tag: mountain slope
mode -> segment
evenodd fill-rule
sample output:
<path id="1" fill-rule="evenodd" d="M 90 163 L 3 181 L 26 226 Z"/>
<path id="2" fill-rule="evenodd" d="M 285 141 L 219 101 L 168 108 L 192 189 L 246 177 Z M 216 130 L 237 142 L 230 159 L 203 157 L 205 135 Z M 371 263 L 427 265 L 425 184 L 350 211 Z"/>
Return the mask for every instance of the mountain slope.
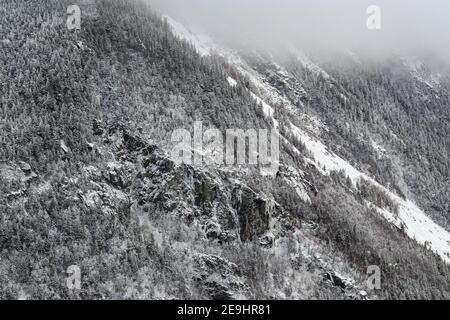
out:
<path id="1" fill-rule="evenodd" d="M 305 82 L 281 64 L 259 59 L 259 70 L 246 61 L 248 55 L 234 53 L 198 54 L 194 46 L 174 36 L 170 25 L 139 2 L 123 0 L 86 1 L 82 6 L 82 30 L 70 33 L 65 27 L 65 15 L 69 1 L 2 1 L 2 24 L 9 27 L 0 30 L 2 93 L 0 187 L 0 298 L 67 299 L 233 299 L 238 298 L 323 299 L 412 299 L 449 298 L 450 267 L 437 255 L 406 235 L 413 228 L 399 229 L 380 215 L 380 210 L 394 212 L 399 202 L 399 221 L 407 220 L 401 205 L 410 203 L 371 183 L 348 181 L 357 170 L 313 140 L 312 135 L 324 134 L 330 125 L 314 115 L 298 112 L 297 106 L 308 105 L 314 81 Z M 201 120 L 207 128 L 276 128 L 282 136 L 280 170 L 276 177 L 265 177 L 255 168 L 200 167 L 176 164 L 169 155 L 172 148 L 171 133 L 180 128 L 191 130 L 195 120 Z M 82 275 L 81 290 L 71 290 L 66 286 L 67 268 L 72 265 L 80 266 Z M 382 273 L 382 289 L 373 289 L 367 282 L 367 266 L 378 265 Z M 340 164 L 322 169 L 325 159 Z M 433 228 L 446 237 L 446 232 L 432 224 Z M 349 172 L 336 172 L 343 165 Z M 204 40 L 196 35 L 187 39 Z"/>
<path id="2" fill-rule="evenodd" d="M 295 136 L 311 153 L 313 159 L 321 171 L 321 167 L 326 168 L 323 174 L 329 174 L 329 171 L 342 171 L 356 186 L 362 179 L 365 183 L 369 183 L 387 194 L 396 205 L 395 212 L 390 212 L 382 208 L 377 208 L 380 214 L 399 228 L 405 228 L 406 233 L 412 238 L 436 252 L 446 261 L 450 261 L 450 233 L 435 223 L 412 202 L 397 195 L 381 185 L 372 178 L 357 169 L 346 161 L 327 150 L 327 147 L 289 121 L 288 128 L 284 129 Z M 292 110 L 296 107 L 288 103 L 289 99 L 272 86 L 266 75 L 258 73 L 258 69 L 253 69 L 229 50 L 221 48 L 214 44 L 204 36 L 195 36 L 187 29 L 171 18 L 166 18 L 177 36 L 193 44 L 197 51 L 203 56 L 209 55 L 214 51 L 219 53 L 246 76 L 250 77 L 252 84 L 261 90 L 263 94 L 273 101 L 279 101 L 288 104 L 282 107 Z M 326 79 L 331 78 L 328 74 L 303 55 L 297 58 L 308 69 Z M 253 93 L 250 93 L 258 103 L 262 103 L 263 111 L 268 117 L 273 117 L 274 109 Z M 268 64 L 274 64 L 279 75 L 285 78 L 280 81 L 287 81 L 287 72 L 281 67 L 269 61 Z M 296 113 L 297 118 L 307 115 Z M 368 206 L 375 206 L 372 202 Z M 308 94 L 303 90 L 304 95 Z"/>

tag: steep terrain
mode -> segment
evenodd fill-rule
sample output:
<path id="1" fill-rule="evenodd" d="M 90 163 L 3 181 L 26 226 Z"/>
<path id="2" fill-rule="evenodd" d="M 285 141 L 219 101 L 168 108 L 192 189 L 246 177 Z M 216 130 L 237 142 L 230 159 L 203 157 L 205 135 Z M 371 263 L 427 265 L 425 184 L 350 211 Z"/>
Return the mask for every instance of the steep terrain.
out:
<path id="1" fill-rule="evenodd" d="M 448 169 L 448 78 L 424 71 L 424 66 L 403 63 L 399 78 L 406 85 L 401 88 L 388 71 L 356 69 L 344 59 L 343 65 L 320 66 L 298 51 L 277 61 L 270 55 L 226 48 L 171 18 L 161 18 L 140 2 L 128 0 L 84 1 L 81 7 L 83 14 L 81 31 L 68 31 L 65 22 L 68 1 L 3 1 L 1 5 L 0 56 L 1 60 L 0 183 L 0 298 L 52 298 L 225 299 L 248 298 L 301 299 L 437 299 L 450 298 L 449 233 L 427 216 L 431 214 L 445 227 L 447 216 L 441 207 L 446 205 Z M 281 135 L 280 170 L 275 177 L 261 175 L 257 168 L 178 165 L 170 156 L 172 131 L 181 128 L 190 130 L 198 119 L 208 128 L 274 129 Z M 67 267 L 78 264 L 82 272 L 82 290 L 70 290 L 66 285 Z M 414 136 L 423 139 L 413 147 L 406 138 L 419 121 L 417 105 L 428 100 L 421 112 L 427 115 Z M 369 265 L 381 268 L 381 288 L 373 288 L 366 282 Z M 414 173 L 417 180 L 426 182 L 436 195 L 429 202 L 416 181 L 411 181 Z M 380 119 L 381 111 L 398 103 L 402 105 Z M 393 127 L 400 118 L 407 128 Z M 430 124 L 435 122 L 443 135 Z M 396 143 L 406 146 L 397 150 Z"/>
<path id="2" fill-rule="evenodd" d="M 425 245 L 429 245 L 432 250 L 438 253 L 446 260 L 450 259 L 450 234 L 427 217 L 425 213 L 409 200 L 398 187 L 390 190 L 370 177 L 370 163 L 365 159 L 356 159 L 357 165 L 366 167 L 368 173 L 364 173 L 351 164 L 332 152 L 316 138 L 321 136 L 322 131 L 329 133 L 329 127 L 308 116 L 305 112 L 307 102 L 303 101 L 311 98 L 302 86 L 303 80 L 296 78 L 295 74 L 291 75 L 273 60 L 273 56 L 263 57 L 254 52 L 250 57 L 246 54 L 244 59 L 251 62 L 246 64 L 236 53 L 213 44 L 206 36 L 193 35 L 190 31 L 168 16 L 167 20 L 178 37 L 192 43 L 202 56 L 207 56 L 215 52 L 222 56 L 239 70 L 244 76 L 248 76 L 252 83 L 261 94 L 273 103 L 280 103 L 279 109 L 294 114 L 294 119 L 300 118 L 305 131 L 293 124 L 291 120 L 287 121 L 281 129 L 284 135 L 293 135 L 312 155 L 307 159 L 314 161 L 324 175 L 331 171 L 342 171 L 355 185 L 362 181 L 378 189 L 387 195 L 396 206 L 389 211 L 384 208 L 377 208 L 386 219 L 400 228 L 405 228 L 406 233 L 412 238 Z M 339 85 L 334 83 L 329 74 L 302 54 L 297 52 L 295 58 L 300 65 L 317 76 L 319 80 L 329 81 L 331 86 Z M 257 102 L 262 104 L 262 108 L 265 115 L 272 119 L 274 126 L 279 129 L 279 122 L 274 117 L 274 109 L 249 89 L 250 93 Z M 373 134 L 368 131 L 366 136 L 372 149 L 381 157 L 388 158 L 394 157 L 372 139 Z M 329 142 L 339 153 L 343 153 L 352 159 L 356 158 L 344 144 L 338 150 L 339 144 L 333 139 Z M 411 73 L 413 77 L 433 88 L 429 81 L 422 79 L 414 65 Z M 389 186 L 396 183 L 396 179 L 403 179 L 394 176 L 387 182 Z M 339 94 L 344 97 L 347 93 L 340 87 L 334 94 Z M 231 78 L 230 85 L 235 86 L 235 80 Z M 377 111 L 370 110 L 374 115 Z M 446 217 L 446 212 L 440 212 Z M 398 173 L 403 176 L 403 172 Z"/>

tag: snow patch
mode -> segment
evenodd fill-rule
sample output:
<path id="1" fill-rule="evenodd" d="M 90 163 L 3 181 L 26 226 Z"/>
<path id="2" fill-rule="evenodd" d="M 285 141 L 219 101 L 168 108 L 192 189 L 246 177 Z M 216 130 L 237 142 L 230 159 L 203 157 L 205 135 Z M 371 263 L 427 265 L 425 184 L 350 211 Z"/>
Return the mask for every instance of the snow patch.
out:
<path id="1" fill-rule="evenodd" d="M 298 184 L 293 180 L 291 180 L 291 184 L 292 182 L 295 186 L 296 184 L 295 190 L 297 194 L 302 201 L 306 203 L 311 203 L 311 199 L 305 189 L 303 185 L 299 184 Z"/>
<path id="2" fill-rule="evenodd" d="M 441 85 L 440 81 L 442 76 L 439 73 L 435 74 L 430 74 L 425 72 L 425 68 L 424 64 L 420 61 L 415 59 L 407 58 L 401 58 L 402 62 L 404 66 L 408 69 L 411 74 L 417 81 L 421 82 L 427 86 L 432 89 Z"/>
<path id="3" fill-rule="evenodd" d="M 266 103 L 259 97 L 255 94 L 251 92 L 251 94 L 254 99 L 257 103 L 262 105 L 262 107 L 264 114 L 268 117 L 273 117 L 274 113 L 274 109 L 271 106 Z"/>
<path id="4" fill-rule="evenodd" d="M 437 253 L 446 261 L 450 264 L 450 233 L 438 225 L 430 218 L 415 204 L 409 200 L 405 200 L 390 191 L 367 175 L 361 172 L 340 157 L 327 150 L 326 146 L 319 141 L 312 138 L 300 129 L 292 124 L 291 125 L 292 131 L 305 145 L 315 158 L 316 167 L 322 167 L 322 172 L 328 175 L 330 171 L 339 171 L 343 170 L 350 178 L 354 184 L 363 179 L 374 185 L 388 194 L 392 200 L 398 204 L 399 208 L 398 218 L 392 213 L 386 210 L 378 209 L 381 215 L 389 221 L 393 223 L 398 227 L 404 226 L 407 235 L 421 244 L 425 245 L 431 250 Z"/>
<path id="5" fill-rule="evenodd" d="M 343 159 L 328 150 L 326 146 L 319 141 L 291 123 L 291 131 L 298 139 L 302 141 L 313 156 L 315 160 L 305 158 L 306 162 L 313 164 L 324 175 L 329 174 L 330 170 L 339 171 L 343 170 L 355 184 L 363 178 L 387 193 L 399 206 L 398 218 L 393 213 L 379 209 L 380 214 L 395 225 L 404 227 L 407 234 L 419 243 L 423 244 L 440 255 L 444 260 L 450 263 L 450 233 L 435 223 L 411 201 L 402 199 L 353 166 Z M 272 103 L 282 103 L 288 108 L 292 107 L 287 99 L 278 93 L 275 89 L 265 82 L 262 76 L 242 61 L 240 57 L 229 50 L 215 46 L 207 37 L 194 34 L 182 25 L 169 17 L 165 17 L 177 36 L 193 44 L 201 56 L 209 55 L 212 50 L 223 57 L 244 76 L 249 78 L 253 85 Z M 304 53 L 296 51 L 296 55 L 299 62 L 310 71 L 327 79 L 331 78 L 324 70 L 310 60 Z M 278 130 L 279 124 L 274 117 L 274 109 L 259 96 L 254 93 L 250 92 L 255 101 L 261 104 L 265 115 L 273 120 L 275 130 Z M 305 195 L 301 189 L 295 191 L 306 200 Z M 414 66 L 410 69 L 417 74 L 420 66 Z M 234 82 L 229 77 L 228 81 L 232 87 Z M 435 79 L 422 79 L 430 83 Z M 379 151 L 385 150 L 381 147 L 377 146 Z M 295 147 L 291 146 L 295 152 Z"/>
<path id="6" fill-rule="evenodd" d="M 320 67 L 309 59 L 306 54 L 300 51 L 296 50 L 295 52 L 297 60 L 298 61 L 307 69 L 312 72 L 316 75 L 318 76 L 320 75 L 324 78 L 328 80 L 331 79 L 330 75 Z"/>
<path id="7" fill-rule="evenodd" d="M 171 28 L 173 33 L 180 39 L 184 40 L 193 45 L 196 49 L 200 56 L 205 57 L 210 55 L 214 48 L 212 41 L 205 35 L 199 33 L 195 33 L 191 31 L 182 24 L 168 16 L 162 16 L 167 22 Z"/>
<path id="8" fill-rule="evenodd" d="M 227 80 L 230 86 L 233 87 L 237 86 L 237 81 L 234 79 L 230 77 L 227 77 Z"/>
<path id="9" fill-rule="evenodd" d="M 373 140 L 371 140 L 371 144 L 374 150 L 375 150 L 379 157 L 384 157 L 387 153 L 386 149 Z"/>

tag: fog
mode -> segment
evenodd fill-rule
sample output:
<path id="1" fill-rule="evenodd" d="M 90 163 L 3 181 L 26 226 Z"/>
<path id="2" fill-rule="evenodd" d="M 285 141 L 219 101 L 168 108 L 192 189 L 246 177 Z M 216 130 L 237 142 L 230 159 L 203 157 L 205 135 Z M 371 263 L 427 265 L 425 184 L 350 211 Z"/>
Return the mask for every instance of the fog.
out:
<path id="1" fill-rule="evenodd" d="M 375 55 L 398 54 L 438 54 L 445 58 L 450 57 L 450 1 L 444 0 L 332 0 L 165 0 L 146 0 L 158 11 L 165 13 L 200 29 L 214 37 L 231 45 L 235 45 L 244 43 L 255 48 L 272 48 L 287 44 L 306 50 L 319 50 L 324 53 L 330 53 L 339 50 L 370 53 Z M 381 30 L 369 30 L 366 23 L 370 15 L 366 11 L 371 4 L 381 8 Z"/>

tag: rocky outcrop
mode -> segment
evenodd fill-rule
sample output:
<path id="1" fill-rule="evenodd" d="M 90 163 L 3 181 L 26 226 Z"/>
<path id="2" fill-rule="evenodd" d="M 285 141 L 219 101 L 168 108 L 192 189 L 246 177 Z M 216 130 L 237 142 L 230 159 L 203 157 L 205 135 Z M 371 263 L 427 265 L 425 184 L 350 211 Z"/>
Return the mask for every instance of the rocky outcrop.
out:
<path id="1" fill-rule="evenodd" d="M 354 281 L 351 280 L 343 276 L 332 270 L 330 271 L 326 271 L 324 274 L 325 279 L 329 280 L 332 284 L 342 289 L 350 289 L 354 287 Z"/>
<path id="2" fill-rule="evenodd" d="M 347 276 L 342 275 L 341 273 L 335 270 L 318 255 L 314 255 L 313 257 L 308 258 L 308 269 L 317 269 L 323 277 L 324 282 L 338 289 L 347 299 L 356 300 L 368 300 L 370 295 L 358 285 L 355 280 Z"/>
<path id="3" fill-rule="evenodd" d="M 135 135 L 131 134 L 125 126 L 118 124 L 108 127 L 103 126 L 100 121 L 95 121 L 94 126 L 94 132 L 102 136 L 107 145 L 111 146 L 118 163 L 109 163 L 103 171 L 104 180 L 108 182 L 111 186 L 120 190 L 127 190 L 132 198 L 148 213 L 150 207 L 176 215 L 189 224 L 195 222 L 201 225 L 207 238 L 222 243 L 235 241 L 237 238 L 244 242 L 258 241 L 263 247 L 271 247 L 278 236 L 282 235 L 296 226 L 295 220 L 289 217 L 275 201 L 234 180 L 230 180 L 225 173 L 218 170 L 212 170 L 204 171 L 185 164 L 177 165 L 157 147 L 147 143 Z"/>
<path id="4" fill-rule="evenodd" d="M 251 241 L 255 238 L 257 238 L 269 231 L 270 225 L 270 220 L 273 215 L 277 215 L 281 213 L 281 208 L 277 207 L 274 201 L 260 197 L 252 190 L 247 187 L 238 186 L 233 193 L 233 206 L 236 210 L 238 218 L 240 239 L 243 241 Z"/>
<path id="5" fill-rule="evenodd" d="M 19 168 L 26 174 L 31 174 L 32 170 L 31 166 L 27 163 L 23 161 L 19 161 L 18 164 Z"/>
<path id="6" fill-rule="evenodd" d="M 202 254 L 194 254 L 194 261 L 196 276 L 194 276 L 194 280 L 202 291 L 204 291 L 210 298 L 219 300 L 242 299 L 248 295 L 249 288 L 241 274 L 241 273 L 237 265 L 219 256 Z"/>

